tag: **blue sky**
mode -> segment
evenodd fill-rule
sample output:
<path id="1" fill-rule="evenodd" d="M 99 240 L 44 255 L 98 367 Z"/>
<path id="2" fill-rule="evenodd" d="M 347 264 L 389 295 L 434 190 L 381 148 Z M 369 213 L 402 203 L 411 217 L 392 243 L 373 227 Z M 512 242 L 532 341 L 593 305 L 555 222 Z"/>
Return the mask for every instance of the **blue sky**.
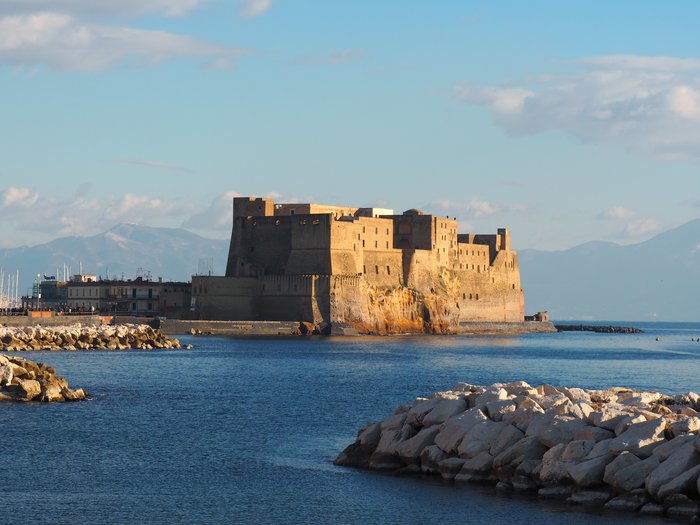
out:
<path id="1" fill-rule="evenodd" d="M 503 225 L 512 228 L 515 248 L 561 249 L 595 239 L 631 244 L 700 216 L 700 52 L 696 26 L 700 13 L 698 2 L 485 2 L 246 0 L 0 0 L 0 246 L 35 244 L 60 236 L 95 234 L 121 222 L 187 228 L 213 238 L 229 235 L 232 195 L 270 195 L 281 201 L 306 201 L 403 209 L 414 208 L 459 218 L 461 231 L 490 232 Z"/>

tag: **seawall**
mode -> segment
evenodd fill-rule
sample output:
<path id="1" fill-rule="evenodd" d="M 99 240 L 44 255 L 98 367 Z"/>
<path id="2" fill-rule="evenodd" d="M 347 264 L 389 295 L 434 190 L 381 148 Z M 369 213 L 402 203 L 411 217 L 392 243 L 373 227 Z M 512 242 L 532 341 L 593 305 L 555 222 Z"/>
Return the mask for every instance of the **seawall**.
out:
<path id="1" fill-rule="evenodd" d="M 21 315 L 19 316 L 6 316 L 0 315 L 0 325 L 8 327 L 17 327 L 40 326 L 44 327 L 63 326 L 75 324 L 79 324 L 87 326 L 98 326 L 107 323 L 111 320 L 111 316 L 87 315 L 75 315 L 43 317 L 33 317 Z"/>

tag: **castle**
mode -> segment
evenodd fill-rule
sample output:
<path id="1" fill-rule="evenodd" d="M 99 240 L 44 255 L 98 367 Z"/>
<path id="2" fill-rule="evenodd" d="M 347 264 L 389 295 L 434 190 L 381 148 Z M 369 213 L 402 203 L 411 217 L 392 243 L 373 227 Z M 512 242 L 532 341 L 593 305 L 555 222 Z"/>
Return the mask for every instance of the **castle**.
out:
<path id="1" fill-rule="evenodd" d="M 517 253 L 510 248 L 510 231 L 500 228 L 495 235 L 459 234 L 457 220 L 438 217 L 413 209 L 397 215 L 389 209 L 330 206 L 315 204 L 275 204 L 270 198 L 233 198 L 233 226 L 225 277 L 194 276 L 192 284 L 192 307 L 195 317 L 214 320 L 297 320 L 315 324 L 320 327 L 349 326 L 361 333 L 452 333 L 465 323 L 518 323 L 524 321 L 524 297 L 521 289 Z"/>

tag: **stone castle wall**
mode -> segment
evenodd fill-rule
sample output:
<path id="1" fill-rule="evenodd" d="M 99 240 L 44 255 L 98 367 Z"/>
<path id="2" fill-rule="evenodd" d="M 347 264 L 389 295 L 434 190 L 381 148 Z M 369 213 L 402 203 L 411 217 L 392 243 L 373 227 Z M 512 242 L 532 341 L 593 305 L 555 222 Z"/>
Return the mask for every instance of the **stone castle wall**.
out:
<path id="1" fill-rule="evenodd" d="M 522 322 L 524 316 L 517 255 L 509 246 L 509 231 L 500 229 L 497 235 L 458 234 L 456 221 L 410 210 L 401 215 L 374 216 L 372 209 L 345 208 L 319 205 L 276 205 L 267 199 L 236 198 L 234 202 L 234 219 L 226 277 L 193 277 L 193 286 L 196 314 L 202 319 L 225 320 L 300 320 L 318 324 L 349 323 L 362 333 L 451 332 L 464 322 Z"/>

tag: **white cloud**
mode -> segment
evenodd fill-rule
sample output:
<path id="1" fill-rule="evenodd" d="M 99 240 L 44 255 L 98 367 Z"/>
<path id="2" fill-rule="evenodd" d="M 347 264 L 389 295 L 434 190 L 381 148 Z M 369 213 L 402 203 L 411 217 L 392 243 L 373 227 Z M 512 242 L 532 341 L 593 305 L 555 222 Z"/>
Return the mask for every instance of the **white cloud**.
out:
<path id="1" fill-rule="evenodd" d="M 232 224 L 232 201 L 234 197 L 240 197 L 240 194 L 231 191 L 220 195 L 213 199 L 207 208 L 201 210 L 194 214 L 182 223 L 182 227 L 200 230 L 211 230 L 230 231 Z"/>
<path id="2" fill-rule="evenodd" d="M 700 60 L 668 57 L 620 56 L 604 56 L 580 59 L 574 62 L 577 72 L 549 75 L 525 79 L 502 86 L 484 86 L 462 85 L 455 87 L 454 95 L 457 99 L 484 107 L 491 111 L 495 121 L 509 132 L 515 134 L 534 134 L 550 130 L 561 130 L 583 141 L 619 144 L 629 150 L 662 158 L 700 158 Z"/>
<path id="3" fill-rule="evenodd" d="M 200 57 L 218 60 L 239 57 L 247 52 L 242 49 L 226 47 L 193 38 L 164 31 L 139 29 L 123 26 L 103 25 L 85 22 L 65 13 L 45 11 L 37 13 L 0 18 L 0 63 L 22 66 L 47 66 L 51 69 L 73 71 L 96 71 L 111 67 L 130 59 L 142 65 L 153 65 L 173 58 L 190 57 Z"/>
<path id="4" fill-rule="evenodd" d="M 239 10 L 239 15 L 244 18 L 251 18 L 262 15 L 268 11 L 272 6 L 272 0 L 243 0 Z"/>
<path id="5" fill-rule="evenodd" d="M 45 11 L 55 11 L 73 14 L 81 16 L 126 16 L 150 13 L 162 13 L 168 16 L 181 16 L 187 14 L 207 0 L 0 0 L 0 15 Z"/>
<path id="6" fill-rule="evenodd" d="M 160 161 L 129 159 L 115 159 L 107 161 L 112 164 L 119 164 L 130 165 L 168 171 L 172 171 L 186 173 L 192 173 L 192 170 L 178 165 L 166 162 Z"/>
<path id="7" fill-rule="evenodd" d="M 618 236 L 625 237 L 647 237 L 660 231 L 662 227 L 660 223 L 654 219 L 640 217 L 636 212 L 622 206 L 616 206 L 597 215 L 599 219 L 604 219 L 623 223 L 623 228 L 622 233 Z"/>
<path id="8" fill-rule="evenodd" d="M 624 207 L 620 206 L 616 206 L 604 212 L 603 215 L 606 218 L 622 220 L 627 220 L 632 218 L 636 215 L 634 212 Z"/>
<path id="9" fill-rule="evenodd" d="M 27 188 L 11 186 L 0 192 L 0 209 L 4 210 L 12 208 L 26 208 L 35 204 L 38 199 L 38 195 Z"/>

